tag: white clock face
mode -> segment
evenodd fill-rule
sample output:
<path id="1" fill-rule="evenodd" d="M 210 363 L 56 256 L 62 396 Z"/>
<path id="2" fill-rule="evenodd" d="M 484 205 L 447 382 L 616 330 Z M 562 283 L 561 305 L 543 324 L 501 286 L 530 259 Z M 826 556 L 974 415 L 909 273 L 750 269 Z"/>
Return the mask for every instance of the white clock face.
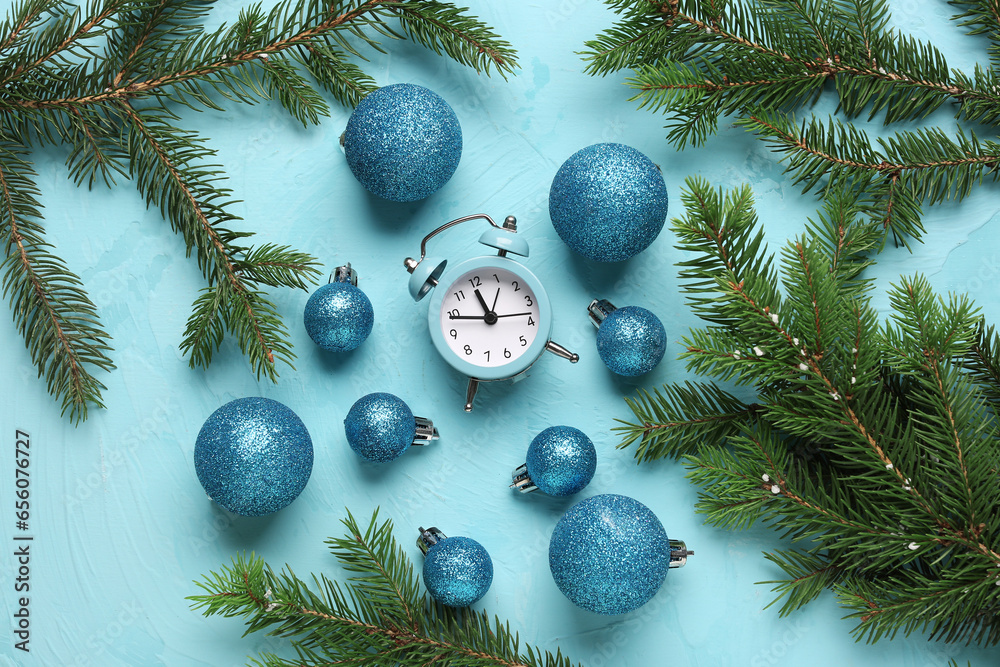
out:
<path id="1" fill-rule="evenodd" d="M 537 336 L 539 325 L 539 307 L 536 295 L 521 277 L 510 271 L 497 267 L 484 267 L 466 272 L 449 286 L 441 304 L 440 325 L 448 346 L 454 354 L 474 365 L 482 367 L 496 367 L 510 363 L 520 357 L 529 347 Z"/>

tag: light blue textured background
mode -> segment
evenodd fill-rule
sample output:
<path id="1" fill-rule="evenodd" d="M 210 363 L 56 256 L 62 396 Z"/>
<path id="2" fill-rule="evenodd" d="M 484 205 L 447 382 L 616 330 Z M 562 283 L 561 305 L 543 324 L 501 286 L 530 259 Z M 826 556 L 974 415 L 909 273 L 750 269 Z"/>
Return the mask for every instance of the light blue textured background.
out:
<path id="1" fill-rule="evenodd" d="M 202 276 L 158 212 L 146 211 L 132 184 L 86 192 L 67 181 L 62 148 L 36 154 L 50 240 L 85 282 L 114 341 L 118 370 L 105 376 L 107 408 L 76 429 L 60 418 L 6 313 L 0 331 L 3 388 L 0 493 L 0 665 L 239 665 L 259 650 L 282 650 L 282 642 L 255 635 L 243 640 L 240 622 L 204 618 L 186 603 L 197 579 L 241 550 L 254 550 L 277 567 L 288 562 L 297 573 L 338 571 L 322 540 L 340 533 L 345 506 L 363 520 L 376 505 L 396 524 L 397 535 L 417 561 L 416 526 L 436 524 L 447 534 L 472 536 L 490 550 L 497 570 L 492 589 L 478 605 L 508 619 L 524 640 L 564 652 L 592 667 L 627 665 L 944 665 L 950 656 L 979 665 L 997 664 L 998 651 L 929 644 L 922 637 L 856 646 L 830 594 L 789 618 L 779 618 L 761 581 L 780 575 L 759 554 L 779 543 L 770 531 L 729 532 L 706 527 L 692 509 L 697 493 L 674 462 L 637 466 L 609 432 L 615 418 L 629 416 L 621 396 L 684 377 L 678 340 L 694 321 L 677 294 L 674 241 L 666 231 L 649 250 L 628 263 L 603 267 L 575 257 L 559 240 L 547 219 L 547 189 L 558 166 L 575 150 L 597 141 L 620 141 L 638 148 L 662 165 L 676 216 L 683 177 L 697 173 L 722 186 L 750 182 L 773 249 L 801 229 L 817 203 L 797 193 L 763 145 L 728 127 L 705 148 L 677 154 L 663 141 L 662 118 L 634 108 L 619 77 L 585 77 L 576 51 L 612 18 L 595 0 L 474 2 L 472 8 L 518 48 L 523 68 L 511 80 L 487 79 L 407 43 L 391 44 L 387 55 L 374 54 L 371 69 L 379 83 L 412 82 L 428 86 L 452 103 L 464 128 L 465 152 L 455 178 L 423 204 L 395 205 L 370 198 L 354 180 L 336 143 L 349 114 L 339 107 L 318 127 L 303 129 L 272 103 L 185 116 L 185 124 L 212 138 L 246 221 L 236 226 L 258 232 L 256 240 L 290 244 L 316 253 L 328 269 L 351 260 L 376 310 L 376 329 L 362 348 L 347 356 L 326 355 L 310 342 L 300 321 L 307 293 L 286 291 L 275 294 L 299 355 L 297 370 L 285 369 L 279 383 L 256 382 L 231 340 L 207 371 L 191 370 L 176 349 Z M 426 330 L 424 309 L 407 296 L 402 259 L 417 252 L 420 237 L 442 221 L 478 211 L 517 215 L 533 252 L 527 263 L 549 287 L 555 315 L 554 339 L 582 355 L 577 366 L 547 355 L 523 383 L 486 386 L 472 415 L 461 412 L 465 382 L 435 357 Z M 546 554 L 550 529 L 572 501 L 514 494 L 506 488 L 533 435 L 552 424 L 571 424 L 589 433 L 599 450 L 598 474 L 581 497 L 607 492 L 627 493 L 655 510 L 670 536 L 685 539 L 697 553 L 683 570 L 673 571 L 652 603 L 626 618 L 605 618 L 575 608 L 558 592 L 549 573 Z M 191 451 L 204 418 L 222 403 L 247 394 L 273 397 L 294 409 L 309 427 L 316 449 L 313 477 L 300 499 L 273 517 L 233 518 L 205 498 L 194 472 Z M 925 272 L 939 290 L 968 291 L 992 322 L 999 322 L 1000 200 L 991 186 L 959 206 L 940 206 L 926 214 L 927 240 L 912 252 L 889 248 L 879 259 L 877 306 L 887 307 L 884 288 L 901 273 Z M 652 309 L 665 323 L 671 345 L 659 369 L 635 382 L 613 378 L 598 359 L 584 307 L 595 295 Z M 385 466 L 366 465 L 347 448 L 341 421 L 355 398 L 372 391 L 393 391 L 440 428 L 442 440 Z M 32 434 L 32 653 L 25 655 L 11 648 L 13 449 L 15 427 Z M 960 34 L 942 0 L 895 0 L 896 26 L 937 44 L 960 69 L 985 61 L 985 43 Z M 476 254 L 478 230 L 460 228 L 439 240 L 435 250 L 457 259 Z M 242 3 L 224 0 L 213 15 L 220 21 L 233 18 Z M 948 112 L 933 119 L 950 127 Z"/>

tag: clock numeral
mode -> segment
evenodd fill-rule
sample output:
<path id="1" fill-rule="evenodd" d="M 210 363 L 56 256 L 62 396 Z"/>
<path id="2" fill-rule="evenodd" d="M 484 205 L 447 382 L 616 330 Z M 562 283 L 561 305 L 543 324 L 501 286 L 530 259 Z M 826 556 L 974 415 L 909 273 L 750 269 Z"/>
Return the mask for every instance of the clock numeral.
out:
<path id="1" fill-rule="evenodd" d="M 530 315 L 528 318 L 527 325 L 531 326 L 535 326 L 535 322 Z"/>
<path id="2" fill-rule="evenodd" d="M 526 304 L 529 308 L 530 307 L 534 304 L 530 296 L 526 295 L 525 296 Z"/>
<path id="3" fill-rule="evenodd" d="M 516 281 L 512 281 L 512 284 L 515 292 L 520 290 L 518 281 L 514 280 Z"/>
<path id="4" fill-rule="evenodd" d="M 453 318 L 458 317 L 460 316 L 460 312 L 457 308 L 449 311 L 449 315 Z"/>
<path id="5" fill-rule="evenodd" d="M 488 350 L 484 352 L 487 361 L 489 361 L 490 355 L 490 351 Z"/>
<path id="6" fill-rule="evenodd" d="M 465 345 L 464 348 L 465 353 L 467 356 L 472 354 L 473 350 L 472 349 L 469 345 Z"/>
<path id="7" fill-rule="evenodd" d="M 510 358 L 512 355 L 510 351 L 506 348 L 504 348 L 504 357 L 506 358 Z"/>
<path id="8" fill-rule="evenodd" d="M 527 345 L 527 342 L 524 336 L 523 335 L 519 338 L 521 346 L 523 347 Z"/>
<path id="9" fill-rule="evenodd" d="M 464 292 L 461 290 L 456 291 L 458 292 L 453 293 L 455 296 L 457 301 L 460 301 L 464 299 Z"/>
<path id="10" fill-rule="evenodd" d="M 479 276 L 474 276 L 468 280 L 471 284 L 473 288 L 477 288 L 481 286 L 481 280 Z"/>
<path id="11" fill-rule="evenodd" d="M 497 283 L 501 282 L 500 281 L 498 275 L 494 273 L 493 275 Z"/>
<path id="12" fill-rule="evenodd" d="M 457 339 L 457 333 L 456 329 L 452 328 L 449 332 L 453 339 Z"/>

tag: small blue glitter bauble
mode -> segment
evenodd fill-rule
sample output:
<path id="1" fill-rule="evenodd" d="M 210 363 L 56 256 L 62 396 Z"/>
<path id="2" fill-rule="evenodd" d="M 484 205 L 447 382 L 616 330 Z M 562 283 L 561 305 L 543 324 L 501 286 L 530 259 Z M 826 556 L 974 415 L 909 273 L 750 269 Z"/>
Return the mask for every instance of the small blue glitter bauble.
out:
<path id="1" fill-rule="evenodd" d="M 394 395 L 387 393 L 371 393 L 357 400 L 351 408 L 345 420 L 345 430 L 349 445 L 360 456 L 373 462 L 388 462 L 398 457 L 412 444 L 416 433 L 416 423 L 413 413 L 404 401 Z"/>
<path id="2" fill-rule="evenodd" d="M 457 116 L 445 100 L 429 89 L 411 84 L 395 84 L 380 88 L 365 97 L 350 116 L 343 139 L 347 162 L 355 176 L 368 191 L 390 201 L 407 202 L 423 199 L 440 189 L 451 177 L 457 168 L 462 152 L 462 133 Z"/>
<path id="3" fill-rule="evenodd" d="M 344 352 L 354 350 L 364 342 L 372 331 L 374 319 L 374 312 L 371 302 L 362 290 L 348 282 L 332 282 L 322 286 L 311 295 L 304 309 L 304 324 L 309 335 L 315 343 L 325 350 L 335 352 Z"/>
<path id="4" fill-rule="evenodd" d="M 597 348 L 601 359 L 611 371 L 619 375 L 632 377 L 644 374 L 656 367 L 663 358 L 666 347 L 666 333 L 663 324 L 654 314 L 644 308 L 633 306 L 627 306 L 613 310 L 600 324 L 597 335 Z"/>
<path id="5" fill-rule="evenodd" d="M 660 588 L 668 571 L 671 552 L 668 538 L 659 520 L 644 504 L 626 496 L 606 494 L 590 498 L 575 505 L 560 519 L 553 532 L 549 549 L 549 564 L 557 587 L 577 606 L 602 614 L 610 615 L 627 613 L 645 604 Z"/>
<path id="6" fill-rule="evenodd" d="M 423 578 L 424 584 L 431 596 L 443 605 L 454 607 L 467 607 L 482 598 L 490 588 L 493 577 L 493 564 L 488 552 L 475 540 L 464 537 L 448 537 L 431 546 L 426 555 L 423 567 Z"/>
<path id="7" fill-rule="evenodd" d="M 654 163 L 642 153 L 626 145 L 614 143 L 603 143 L 589 146 L 572 155 L 559 169 L 552 183 L 549 198 L 550 218 L 558 234 L 571 249 L 595 261 L 614 262 L 631 258 L 649 246 L 661 231 L 668 212 L 668 197 L 663 176 Z"/>
<path id="8" fill-rule="evenodd" d="M 294 412 L 282 403 L 267 398 L 249 397 L 234 400 L 222 406 L 210 415 L 197 436 L 194 453 L 194 461 L 198 478 L 206 492 L 214 501 L 228 510 L 244 516 L 258 516 L 273 513 L 288 505 L 300 494 L 310 477 L 313 463 L 313 448 L 310 436 L 304 424 Z"/>
<path id="9" fill-rule="evenodd" d="M 533 439 L 529 446 L 525 465 L 529 476 L 534 484 L 541 492 L 554 496 L 567 496 L 579 492 L 592 480 L 596 469 L 596 450 L 591 440 L 581 431 L 575 428 L 566 426 L 554 426 L 545 429 Z"/>

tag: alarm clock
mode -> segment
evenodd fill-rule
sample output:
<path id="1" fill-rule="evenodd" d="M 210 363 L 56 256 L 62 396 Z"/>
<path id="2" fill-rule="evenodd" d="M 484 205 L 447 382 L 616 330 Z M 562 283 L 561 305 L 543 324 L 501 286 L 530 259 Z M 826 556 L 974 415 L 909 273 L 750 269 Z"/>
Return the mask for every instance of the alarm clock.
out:
<path id="1" fill-rule="evenodd" d="M 469 378 L 464 411 L 471 411 L 479 383 L 517 378 L 525 373 L 546 350 L 575 363 L 580 357 L 551 340 L 552 316 L 551 306 L 541 281 L 519 261 L 508 256 L 528 257 L 528 243 L 516 234 L 516 218 L 508 215 L 501 227 L 485 214 L 475 214 L 453 220 L 435 229 L 422 239 L 419 260 L 408 258 L 403 263 L 410 275 L 409 292 L 418 302 L 434 289 L 428 310 L 428 322 L 431 339 L 436 349 L 448 364 Z M 454 226 L 474 220 L 485 220 L 490 226 L 480 237 L 479 242 L 495 250 L 496 254 L 470 258 L 450 267 L 446 259 L 426 255 L 427 242 L 436 235 Z"/>

